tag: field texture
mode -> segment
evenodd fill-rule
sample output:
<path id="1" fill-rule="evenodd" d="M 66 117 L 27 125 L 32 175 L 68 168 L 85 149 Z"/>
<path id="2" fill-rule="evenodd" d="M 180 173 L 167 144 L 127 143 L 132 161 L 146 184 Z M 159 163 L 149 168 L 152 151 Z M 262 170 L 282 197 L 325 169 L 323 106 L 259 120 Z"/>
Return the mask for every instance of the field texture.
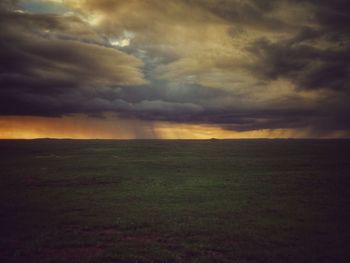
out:
<path id="1" fill-rule="evenodd" d="M 327 262 L 331 263 L 350 262 L 350 140 L 224 140 L 194 141 L 166 141 L 158 140 L 114 141 L 34 140 L 30 141 L 0 141 L 0 262 L 199 262 L 235 262 L 240 263 L 269 262 Z"/>

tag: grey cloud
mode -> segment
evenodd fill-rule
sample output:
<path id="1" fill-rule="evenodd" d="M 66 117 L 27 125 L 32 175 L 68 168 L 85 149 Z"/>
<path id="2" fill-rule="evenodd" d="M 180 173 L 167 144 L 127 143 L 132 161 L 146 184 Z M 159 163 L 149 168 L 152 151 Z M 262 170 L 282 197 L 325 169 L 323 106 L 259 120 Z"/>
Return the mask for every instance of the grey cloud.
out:
<path id="1" fill-rule="evenodd" d="M 0 56 L 1 60 L 0 67 L 0 112 L 7 115 L 20 114 L 28 114 L 46 116 L 58 116 L 63 114 L 84 111 L 66 100 L 70 96 L 76 94 L 75 102 L 79 101 L 81 94 L 85 94 L 86 90 L 104 86 L 118 86 L 144 84 L 146 82 L 141 71 L 142 61 L 133 56 L 103 45 L 93 44 L 81 41 L 81 36 L 86 34 L 90 29 L 84 30 L 84 25 L 79 18 L 69 17 L 61 17 L 54 15 L 18 13 L 2 7 L 0 21 Z M 52 30 L 68 37 L 64 38 L 54 37 L 50 33 L 45 34 L 44 30 Z"/>
<path id="2" fill-rule="evenodd" d="M 346 13 L 349 4 L 345 1 L 244 1 L 185 0 L 163 2 L 152 8 L 157 2 L 151 1 L 136 6 L 140 10 L 146 5 L 151 18 L 131 16 L 129 21 L 122 21 L 117 29 L 119 33 L 122 27 L 126 25 L 137 32 L 133 45 L 117 49 L 110 46 L 107 32 L 113 32 L 114 26 L 103 24 L 95 29 L 78 16 L 69 16 L 13 12 L 14 1 L 8 1 L 0 3 L 0 115 L 13 115 L 61 116 L 81 112 L 92 116 L 112 111 L 120 116 L 152 121 L 164 121 L 220 125 L 226 129 L 245 130 L 312 127 L 316 130 L 350 129 L 350 110 L 348 105 L 350 76 L 349 17 Z M 155 70 L 159 65 L 164 66 L 192 55 L 190 51 L 198 51 L 185 49 L 182 53 L 172 46 L 172 37 L 165 39 L 158 33 L 173 35 L 177 32 L 168 32 L 154 19 L 164 6 L 164 14 L 159 14 L 161 22 L 180 25 L 180 32 L 189 37 L 186 41 L 175 39 L 185 47 L 193 43 L 182 25 L 188 25 L 196 34 L 209 20 L 211 27 L 224 24 L 228 29 L 229 40 L 240 32 L 256 31 L 266 33 L 266 38 L 257 40 L 253 38 L 246 50 L 237 50 L 247 56 L 243 61 L 238 59 L 231 64 L 225 52 L 235 51 L 229 42 L 221 51 L 214 44 L 190 59 L 195 61 L 202 76 L 210 76 L 210 72 L 224 72 L 228 82 L 225 87 L 238 86 L 238 89 L 214 87 L 221 75 L 215 75 L 211 85 L 204 82 L 183 83 L 174 80 L 176 76 L 160 79 Z M 263 93 L 273 81 L 282 78 L 295 85 L 294 95 L 281 95 L 273 100 L 258 102 L 257 92 Z M 282 3 L 289 5 L 311 5 L 314 11 L 313 16 L 303 21 L 295 21 L 277 13 Z M 172 9 L 170 3 L 196 10 L 195 27 L 191 23 L 191 16 L 181 21 L 181 11 L 170 17 Z M 122 1 L 97 1 L 90 1 L 91 7 L 99 8 L 108 15 Z M 327 95 L 316 101 L 298 97 L 304 91 L 318 95 L 325 90 Z M 191 65 L 181 63 L 178 67 L 185 78 L 189 74 Z M 207 36 L 197 36 L 195 48 L 207 44 Z M 250 78 L 236 79 L 238 69 L 244 71 Z M 215 55 L 218 51 L 223 61 L 215 61 Z M 215 42 L 217 38 L 211 37 L 210 41 Z M 108 2 L 113 6 L 110 12 Z"/>
<path id="3" fill-rule="evenodd" d="M 347 14 L 350 7 L 349 1 L 343 0 L 333 1 L 325 0 L 317 1 L 312 0 L 308 1 L 300 1 L 300 3 L 307 3 L 313 5 L 314 15 L 309 26 L 301 26 L 296 34 L 292 34 L 289 38 L 278 41 L 271 41 L 267 38 L 259 40 L 252 44 L 248 49 L 256 59 L 255 63 L 248 66 L 253 72 L 264 79 L 273 79 L 284 78 L 288 79 L 296 84 L 297 88 L 304 89 L 329 89 L 348 93 L 350 80 L 350 67 L 348 62 L 350 58 L 350 16 Z"/>
<path id="4" fill-rule="evenodd" d="M 286 78 L 297 84 L 297 88 L 314 89 L 320 89 L 320 88 L 346 91 L 349 89 L 350 77 L 350 67 L 348 62 L 350 58 L 350 48 L 332 49 L 322 49 L 287 41 L 285 42 L 272 43 L 265 39 L 257 41 L 249 50 L 256 56 L 258 62 L 248 66 L 252 71 L 264 78 L 271 79 Z"/>

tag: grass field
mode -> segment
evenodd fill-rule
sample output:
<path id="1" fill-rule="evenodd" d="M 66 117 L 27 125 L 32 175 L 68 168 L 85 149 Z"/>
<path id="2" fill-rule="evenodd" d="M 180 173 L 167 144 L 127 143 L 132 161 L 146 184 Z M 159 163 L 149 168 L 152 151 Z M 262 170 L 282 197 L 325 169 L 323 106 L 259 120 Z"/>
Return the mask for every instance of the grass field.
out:
<path id="1" fill-rule="evenodd" d="M 19 141 L 0 141 L 0 262 L 235 262 L 239 263 L 260 262 L 328 262 L 333 263 L 350 262 L 350 140 L 225 140 L 189 141 L 137 140 L 133 141 L 83 140 L 43 140 Z"/>

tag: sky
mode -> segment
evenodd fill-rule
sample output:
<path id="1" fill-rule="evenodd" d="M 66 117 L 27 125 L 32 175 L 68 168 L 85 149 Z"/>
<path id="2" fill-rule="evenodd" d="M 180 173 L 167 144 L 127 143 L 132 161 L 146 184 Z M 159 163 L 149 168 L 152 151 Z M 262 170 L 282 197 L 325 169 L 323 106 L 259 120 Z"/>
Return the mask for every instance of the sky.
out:
<path id="1" fill-rule="evenodd" d="M 350 1 L 344 0 L 92 0 L 1 0 L 0 5 L 0 138 L 99 138 L 132 139 L 156 138 L 163 139 L 251 138 L 337 138 L 350 137 Z"/>

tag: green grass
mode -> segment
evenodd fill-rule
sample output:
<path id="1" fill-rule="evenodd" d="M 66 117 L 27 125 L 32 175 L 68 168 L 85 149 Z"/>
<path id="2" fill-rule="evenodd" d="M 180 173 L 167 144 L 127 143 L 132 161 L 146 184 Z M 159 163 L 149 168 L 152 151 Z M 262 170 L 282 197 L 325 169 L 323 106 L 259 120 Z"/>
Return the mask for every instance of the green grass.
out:
<path id="1" fill-rule="evenodd" d="M 260 262 L 350 262 L 350 202 L 350 140 L 244 140 L 182 141 L 143 140 L 129 141 L 20 140 L 16 141 L 0 141 L 0 262 L 235 262 L 239 263 Z"/>

